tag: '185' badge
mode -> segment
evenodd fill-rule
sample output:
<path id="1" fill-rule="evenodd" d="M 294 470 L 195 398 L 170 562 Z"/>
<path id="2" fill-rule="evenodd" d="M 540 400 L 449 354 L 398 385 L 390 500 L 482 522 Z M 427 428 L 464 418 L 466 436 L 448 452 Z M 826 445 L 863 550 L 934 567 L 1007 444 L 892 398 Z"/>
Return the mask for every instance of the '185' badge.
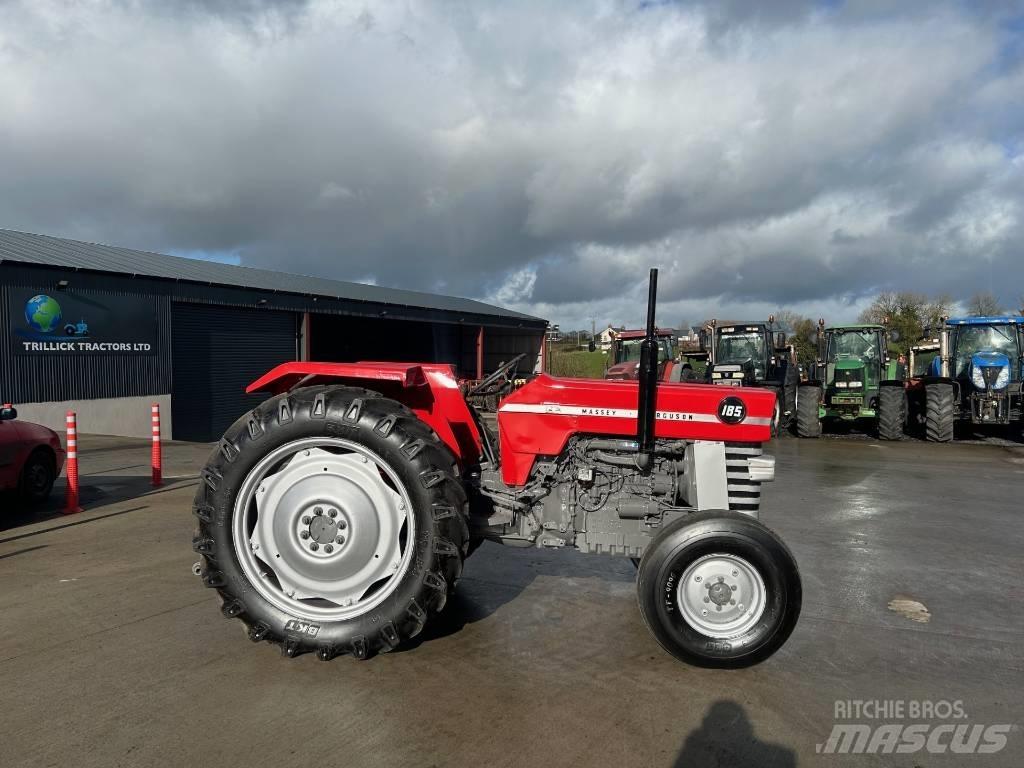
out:
<path id="1" fill-rule="evenodd" d="M 742 422 L 746 416 L 746 407 L 744 402 L 738 397 L 731 396 L 724 399 L 719 403 L 718 410 L 718 418 L 723 422 L 729 424 L 736 424 Z"/>

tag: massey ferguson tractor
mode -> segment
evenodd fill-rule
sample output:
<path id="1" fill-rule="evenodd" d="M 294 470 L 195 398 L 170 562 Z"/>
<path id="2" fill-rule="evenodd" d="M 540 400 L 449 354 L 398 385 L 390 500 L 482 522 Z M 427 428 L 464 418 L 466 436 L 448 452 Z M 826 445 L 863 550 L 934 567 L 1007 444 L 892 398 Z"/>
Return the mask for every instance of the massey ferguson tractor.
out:
<path id="1" fill-rule="evenodd" d="M 851 423 L 860 420 L 876 421 L 879 438 L 885 440 L 898 440 L 902 438 L 907 417 L 907 401 L 904 382 L 898 373 L 898 364 L 888 356 L 887 340 L 898 340 L 898 334 L 880 325 L 854 325 L 825 328 L 821 319 L 818 326 L 818 360 L 809 379 L 800 384 L 797 407 L 797 433 L 799 437 L 816 438 L 822 434 L 822 424 Z"/>
<path id="2" fill-rule="evenodd" d="M 344 364 L 296 362 L 279 365 L 248 388 L 276 393 L 229 428 L 204 467 L 193 508 L 199 524 L 192 546 L 202 557 L 194 571 L 222 597 L 222 615 L 243 621 L 250 639 L 278 644 L 287 657 L 311 651 L 324 661 L 345 653 L 361 658 L 392 650 L 419 633 L 445 605 L 462 572 L 464 559 L 486 540 L 515 547 L 570 549 L 639 559 L 637 589 L 641 615 L 659 643 L 679 660 L 722 668 L 750 665 L 771 656 L 789 637 L 801 608 L 801 583 L 796 563 L 784 543 L 757 519 L 762 484 L 774 478 L 775 460 L 761 451 L 769 437 L 775 397 L 769 390 L 658 383 L 655 323 L 656 270 L 652 270 L 647 328 L 637 381 L 561 379 L 542 374 L 507 396 L 498 407 L 496 438 L 467 403 L 449 365 L 368 362 Z"/>
<path id="3" fill-rule="evenodd" d="M 795 412 L 799 374 L 793 348 L 786 345 L 785 332 L 775 331 L 774 316 L 767 321 L 723 322 L 713 320 L 700 332 L 702 348 L 706 348 L 710 357 L 705 378 L 713 385 L 763 387 L 773 390 L 776 396 L 776 410 L 773 416 L 774 433 L 787 428 Z"/>
<path id="4" fill-rule="evenodd" d="M 939 334 L 939 354 L 931 362 L 929 374 L 924 380 L 926 438 L 931 441 L 946 442 L 953 440 L 955 423 L 959 421 L 978 426 L 1002 426 L 1021 423 L 1024 407 L 1022 400 L 1022 376 L 1024 372 L 1024 317 L 1017 316 L 946 318 Z"/>

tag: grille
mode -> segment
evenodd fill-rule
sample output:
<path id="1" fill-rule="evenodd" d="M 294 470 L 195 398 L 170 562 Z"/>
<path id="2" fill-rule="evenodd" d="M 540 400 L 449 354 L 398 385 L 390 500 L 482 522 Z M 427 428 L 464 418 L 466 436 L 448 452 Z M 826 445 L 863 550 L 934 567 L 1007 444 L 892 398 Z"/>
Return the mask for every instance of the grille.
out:
<path id="1" fill-rule="evenodd" d="M 749 479 L 748 459 L 762 455 L 763 451 L 760 443 L 734 443 L 726 442 L 725 447 L 727 490 L 730 510 L 755 515 L 759 512 L 761 489 L 761 482 Z"/>

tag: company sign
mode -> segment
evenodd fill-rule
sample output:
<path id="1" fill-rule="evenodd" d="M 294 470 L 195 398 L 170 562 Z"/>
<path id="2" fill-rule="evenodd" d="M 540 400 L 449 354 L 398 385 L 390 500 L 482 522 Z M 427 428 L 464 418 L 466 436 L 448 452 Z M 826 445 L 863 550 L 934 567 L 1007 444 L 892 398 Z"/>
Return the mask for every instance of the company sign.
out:
<path id="1" fill-rule="evenodd" d="M 123 355 L 156 355 L 158 342 L 156 313 L 152 302 L 145 298 L 132 296 L 72 294 L 66 291 L 25 291 L 11 291 L 8 313 L 10 339 L 16 354 L 38 356 Z"/>

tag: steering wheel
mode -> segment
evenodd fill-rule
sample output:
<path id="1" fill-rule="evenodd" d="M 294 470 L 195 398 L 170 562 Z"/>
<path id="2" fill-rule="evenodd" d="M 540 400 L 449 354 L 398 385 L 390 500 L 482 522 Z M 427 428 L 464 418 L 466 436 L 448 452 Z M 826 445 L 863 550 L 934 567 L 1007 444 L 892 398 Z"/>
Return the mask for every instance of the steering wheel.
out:
<path id="1" fill-rule="evenodd" d="M 502 365 L 467 392 L 469 396 L 479 395 L 495 394 L 500 388 L 493 387 L 501 380 L 508 380 L 508 374 L 516 369 L 520 361 L 526 357 L 526 353 L 521 353 Z"/>

